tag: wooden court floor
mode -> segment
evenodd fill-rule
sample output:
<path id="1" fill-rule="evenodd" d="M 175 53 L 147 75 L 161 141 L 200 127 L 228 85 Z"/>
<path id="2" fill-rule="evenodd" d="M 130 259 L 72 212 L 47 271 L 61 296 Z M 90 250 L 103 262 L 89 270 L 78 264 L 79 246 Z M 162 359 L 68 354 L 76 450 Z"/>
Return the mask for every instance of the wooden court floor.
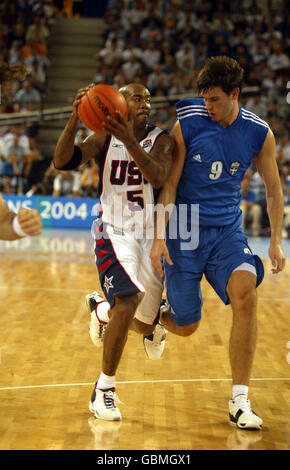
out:
<path id="1" fill-rule="evenodd" d="M 180 338 L 168 333 L 164 355 L 160 361 L 150 361 L 145 355 L 141 336 L 130 332 L 117 377 L 117 392 L 121 401 L 122 423 L 103 422 L 95 419 L 87 409 L 93 385 L 100 372 L 101 352 L 90 341 L 88 334 L 88 315 L 84 304 L 85 295 L 99 287 L 93 255 L 78 249 L 72 244 L 69 249 L 46 250 L 47 244 L 38 242 L 36 248 L 23 240 L 11 250 L 3 242 L 0 249 L 0 450 L 233 450 L 290 450 L 289 410 L 290 406 L 290 334 L 289 330 L 290 280 L 289 259 L 284 272 L 277 276 L 271 275 L 269 262 L 265 260 L 265 279 L 259 290 L 259 337 L 250 390 L 251 407 L 264 419 L 263 431 L 243 431 L 231 427 L 228 422 L 228 402 L 231 392 L 231 376 L 228 355 L 228 340 L 231 321 L 230 307 L 225 307 L 206 282 L 202 282 L 204 299 L 203 320 L 198 331 L 190 338 Z"/>

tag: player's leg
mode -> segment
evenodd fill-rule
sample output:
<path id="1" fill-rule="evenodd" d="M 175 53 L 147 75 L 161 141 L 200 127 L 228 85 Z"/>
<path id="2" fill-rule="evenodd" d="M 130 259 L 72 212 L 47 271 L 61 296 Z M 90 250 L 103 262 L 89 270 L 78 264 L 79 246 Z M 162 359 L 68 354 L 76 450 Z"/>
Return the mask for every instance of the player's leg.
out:
<path id="1" fill-rule="evenodd" d="M 111 317 L 112 313 L 109 302 L 105 298 L 104 296 L 95 291 L 86 296 L 86 306 L 91 319 L 89 326 L 89 331 L 92 342 L 98 347 L 103 347 L 103 342 L 104 334 Z M 144 335 L 152 335 L 160 317 L 160 311 L 164 310 L 163 302 L 160 295 L 160 301 L 159 306 L 154 313 L 152 323 L 148 324 L 143 321 L 139 320 L 135 317 L 130 324 L 129 330 Z"/>
<path id="2" fill-rule="evenodd" d="M 145 290 L 145 294 L 137 309 L 136 314 L 131 326 L 136 332 L 143 334 L 143 342 L 145 351 L 148 357 L 153 360 L 160 359 L 164 350 L 167 331 L 160 323 L 159 319 L 162 312 L 166 307 L 166 301 L 162 299 L 163 287 L 163 279 L 156 277 L 153 271 L 150 256 L 153 240 L 144 238 L 140 243 L 142 250 L 141 262 L 138 274 L 138 278 Z"/>
<path id="3" fill-rule="evenodd" d="M 111 316 L 111 308 L 114 304 L 115 300 L 115 296 L 122 296 L 139 292 L 140 294 L 140 301 L 144 293 L 144 289 L 141 283 L 138 282 L 137 277 L 142 250 L 137 241 L 132 238 L 132 235 L 125 233 L 122 234 L 114 233 L 114 228 L 103 224 L 101 227 L 104 236 L 100 236 L 96 241 L 95 252 L 98 271 L 101 285 L 104 295 L 101 295 L 97 292 L 92 292 L 86 296 L 86 304 L 90 317 L 90 325 L 89 329 L 92 342 L 98 347 L 103 346 L 103 340 L 104 334 Z"/>
<path id="4" fill-rule="evenodd" d="M 251 272 L 243 270 L 237 270 L 230 275 L 227 287 L 227 291 L 230 301 L 233 313 L 233 319 L 229 347 L 233 384 L 243 384 L 248 386 L 256 347 L 257 335 L 257 317 L 256 313 L 257 307 L 256 280 L 256 276 Z"/>
<path id="5" fill-rule="evenodd" d="M 110 321 L 109 322 L 104 335 L 103 350 L 103 355 L 102 370 L 105 375 L 114 377 L 127 340 L 128 330 L 136 311 L 139 301 L 137 294 L 131 296 L 117 297 L 115 299 L 115 304 L 111 311 Z"/>
<path id="6" fill-rule="evenodd" d="M 115 393 L 115 375 L 127 340 L 128 330 L 138 305 L 144 294 L 143 286 L 137 281 L 137 275 L 141 251 L 135 239 L 130 240 L 125 235 L 115 234 L 112 227 L 107 227 L 105 236 L 96 241 L 96 260 L 102 289 L 106 296 L 107 303 L 101 300 L 94 310 L 99 315 L 104 314 L 109 316 L 104 335 L 103 350 L 102 371 L 94 388 L 89 407 L 97 418 L 107 420 L 121 420 L 121 414 L 116 404 L 118 399 Z M 106 311 L 108 302 L 110 310 Z M 103 303 L 103 312 L 100 311 Z M 92 304 L 91 300 L 87 303 Z"/>
<path id="7" fill-rule="evenodd" d="M 160 321 L 168 331 L 180 336 L 189 336 L 197 330 L 201 317 L 201 311 L 203 303 L 200 282 L 202 278 L 207 257 L 206 249 L 204 249 L 203 239 L 200 234 L 200 245 L 194 249 L 183 249 L 182 246 L 183 239 L 176 237 L 167 239 L 167 245 L 173 265 L 169 265 L 166 261 L 164 265 L 166 289 L 169 309 L 163 312 Z"/>
<path id="8" fill-rule="evenodd" d="M 197 329 L 199 325 L 200 321 L 196 321 L 196 322 L 185 325 L 177 325 L 174 321 L 174 315 L 170 312 L 170 308 L 161 315 L 160 322 L 163 326 L 164 325 L 167 330 L 176 335 L 185 337 L 190 335 L 194 333 Z"/>
<path id="9" fill-rule="evenodd" d="M 169 307 L 162 315 L 160 319 L 161 324 L 165 326 L 167 330 L 179 336 L 188 336 L 195 332 L 199 325 L 201 317 L 201 311 L 203 302 L 200 284 L 202 273 L 191 273 L 187 271 L 181 271 L 179 266 L 174 265 L 170 266 L 166 262 L 165 266 L 166 278 L 166 289 Z"/>
<path id="10" fill-rule="evenodd" d="M 256 288 L 263 279 L 263 266 L 261 260 L 252 254 L 245 237 L 241 229 L 234 230 L 232 226 L 222 230 L 218 237 L 205 273 L 207 279 L 225 304 L 231 303 L 233 314 L 233 319 L 229 347 L 232 372 L 232 399 L 229 403 L 230 417 L 230 423 L 245 429 L 260 429 L 263 421 L 251 410 L 248 398 L 248 388 L 255 351 L 257 335 L 257 322 L 256 315 L 257 301 Z"/>
<path id="11" fill-rule="evenodd" d="M 257 336 L 257 313 L 256 276 L 251 272 L 238 269 L 231 274 L 228 283 L 227 290 L 231 303 L 233 314 L 233 319 L 231 332 L 229 349 L 232 374 L 233 394 L 232 398 L 229 402 L 229 409 L 230 423 L 244 429 L 260 430 L 264 421 L 252 411 L 248 395 L 249 382 L 256 348 Z"/>
<path id="12" fill-rule="evenodd" d="M 135 313 L 139 301 L 137 294 L 129 296 L 116 297 L 114 306 L 111 310 L 111 317 L 104 335 L 103 348 L 102 371 L 95 385 L 89 406 L 90 410 L 94 413 L 95 417 L 106 420 L 121 420 L 121 413 L 117 405 L 118 398 L 115 392 L 115 377 L 119 363 L 123 353 L 127 338 L 129 326 Z"/>

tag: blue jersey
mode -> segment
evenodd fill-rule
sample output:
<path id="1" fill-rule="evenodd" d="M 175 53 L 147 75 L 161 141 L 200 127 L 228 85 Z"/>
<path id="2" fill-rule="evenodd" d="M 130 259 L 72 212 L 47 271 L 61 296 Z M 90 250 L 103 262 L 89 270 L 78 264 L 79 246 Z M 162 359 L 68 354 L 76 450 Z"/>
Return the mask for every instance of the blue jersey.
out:
<path id="1" fill-rule="evenodd" d="M 202 98 L 192 98 L 179 101 L 176 106 L 177 114 L 187 151 L 182 175 L 178 186 L 176 204 L 199 204 L 199 224 L 205 226 L 224 226 L 235 222 L 241 214 L 240 206 L 241 196 L 241 182 L 247 169 L 255 156 L 259 153 L 264 143 L 269 127 L 267 123 L 252 113 L 240 107 L 238 118 L 225 129 L 211 119 Z"/>

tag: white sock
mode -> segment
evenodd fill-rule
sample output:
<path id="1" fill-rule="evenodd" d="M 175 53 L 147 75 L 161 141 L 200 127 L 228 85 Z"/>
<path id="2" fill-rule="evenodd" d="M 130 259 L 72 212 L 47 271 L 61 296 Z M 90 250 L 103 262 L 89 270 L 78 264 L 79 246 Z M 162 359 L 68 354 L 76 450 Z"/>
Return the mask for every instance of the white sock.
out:
<path id="1" fill-rule="evenodd" d="M 242 385 L 233 385 L 232 390 L 232 399 L 235 399 L 237 396 L 242 394 L 248 396 L 248 386 Z"/>
<path id="2" fill-rule="evenodd" d="M 97 383 L 97 388 L 102 390 L 106 390 L 111 388 L 115 388 L 115 376 L 109 376 L 105 374 L 102 372 L 100 375 L 100 376 Z"/>
<path id="3" fill-rule="evenodd" d="M 95 308 L 97 316 L 98 316 L 99 320 L 100 320 L 107 323 L 109 320 L 108 311 L 110 310 L 110 306 L 108 302 L 107 301 L 103 301 L 96 305 L 96 308 Z"/>

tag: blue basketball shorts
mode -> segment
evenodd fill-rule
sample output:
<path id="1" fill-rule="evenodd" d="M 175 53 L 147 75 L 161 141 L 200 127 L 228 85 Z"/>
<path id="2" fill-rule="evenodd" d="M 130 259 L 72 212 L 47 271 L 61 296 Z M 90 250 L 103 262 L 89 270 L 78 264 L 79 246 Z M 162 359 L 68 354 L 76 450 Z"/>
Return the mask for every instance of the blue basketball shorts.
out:
<path id="1" fill-rule="evenodd" d="M 257 278 L 256 287 L 262 282 L 264 275 L 264 269 L 262 261 L 258 256 L 253 254 L 248 244 L 247 239 L 239 224 L 235 224 L 222 227 L 199 227 L 199 240 L 197 248 L 189 250 L 181 248 L 181 243 L 185 241 L 179 238 L 167 239 L 167 245 L 173 265 L 165 264 L 166 293 L 175 325 L 183 326 L 200 321 L 203 302 L 200 284 L 203 274 L 225 305 L 230 303 L 226 290 L 229 277 L 234 270 L 243 263 L 248 263 L 256 268 Z"/>

